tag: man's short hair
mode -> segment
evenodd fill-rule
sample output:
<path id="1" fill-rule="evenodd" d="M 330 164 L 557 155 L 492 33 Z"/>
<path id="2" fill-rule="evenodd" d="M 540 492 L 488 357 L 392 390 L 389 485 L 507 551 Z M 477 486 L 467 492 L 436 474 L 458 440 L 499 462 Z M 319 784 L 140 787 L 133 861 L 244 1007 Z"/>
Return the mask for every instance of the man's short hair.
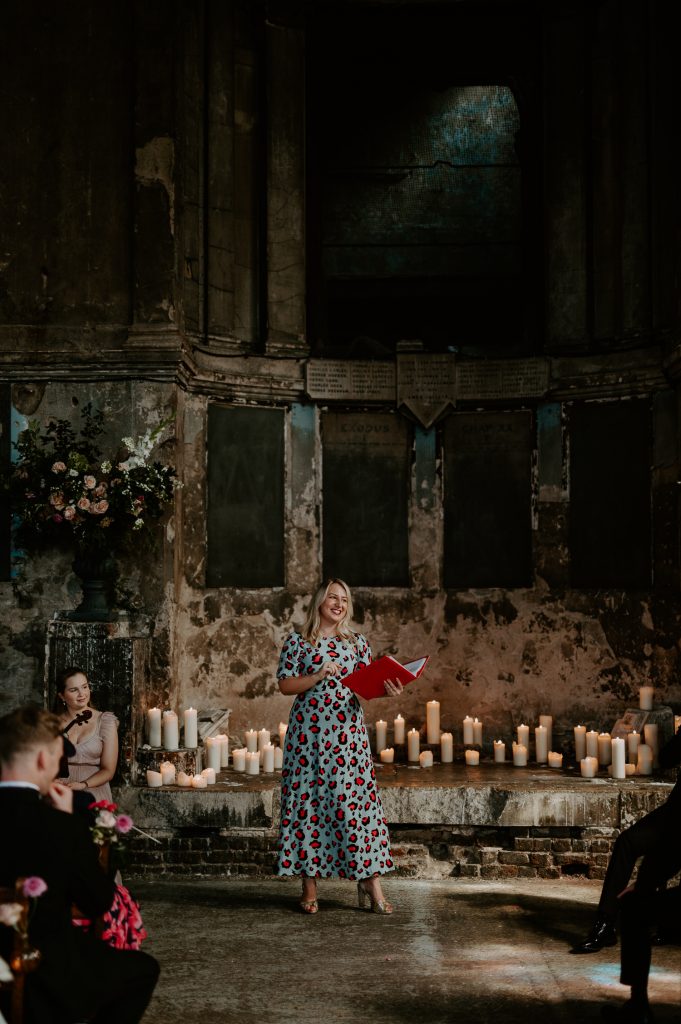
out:
<path id="1" fill-rule="evenodd" d="M 16 709 L 0 718 L 0 764 L 9 765 L 20 755 L 34 747 L 50 744 L 61 734 L 62 726 L 58 716 L 38 706 L 24 706 Z"/>

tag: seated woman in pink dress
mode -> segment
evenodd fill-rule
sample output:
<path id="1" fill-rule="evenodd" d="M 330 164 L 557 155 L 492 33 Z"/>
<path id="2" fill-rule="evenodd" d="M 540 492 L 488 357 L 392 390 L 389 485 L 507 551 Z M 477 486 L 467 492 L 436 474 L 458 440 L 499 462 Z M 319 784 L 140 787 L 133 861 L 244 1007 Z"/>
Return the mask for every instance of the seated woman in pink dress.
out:
<path id="1" fill-rule="evenodd" d="M 57 686 L 56 710 L 60 717 L 66 730 L 65 734 L 75 747 L 77 753 L 68 759 L 68 778 L 60 779 L 75 790 L 87 790 L 92 796 L 93 801 L 112 800 L 110 782 L 116 770 L 118 755 L 117 719 L 113 713 L 94 709 L 91 705 L 91 689 L 85 672 L 80 667 L 72 666 L 63 671 Z M 83 720 L 76 724 L 70 725 L 77 717 L 82 715 Z M 81 714 L 90 711 L 89 715 Z"/>

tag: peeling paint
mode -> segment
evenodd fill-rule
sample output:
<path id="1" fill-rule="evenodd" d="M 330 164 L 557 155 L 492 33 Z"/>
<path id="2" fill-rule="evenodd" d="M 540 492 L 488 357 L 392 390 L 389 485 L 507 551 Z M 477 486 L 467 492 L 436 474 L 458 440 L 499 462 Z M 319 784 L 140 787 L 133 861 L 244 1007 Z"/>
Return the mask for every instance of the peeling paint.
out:
<path id="1" fill-rule="evenodd" d="M 169 206 L 169 218 L 171 235 L 175 235 L 175 199 L 174 176 L 174 140 L 167 136 L 160 136 L 152 139 L 143 146 L 136 148 L 135 178 L 139 183 L 147 186 L 160 184 L 167 194 Z"/>

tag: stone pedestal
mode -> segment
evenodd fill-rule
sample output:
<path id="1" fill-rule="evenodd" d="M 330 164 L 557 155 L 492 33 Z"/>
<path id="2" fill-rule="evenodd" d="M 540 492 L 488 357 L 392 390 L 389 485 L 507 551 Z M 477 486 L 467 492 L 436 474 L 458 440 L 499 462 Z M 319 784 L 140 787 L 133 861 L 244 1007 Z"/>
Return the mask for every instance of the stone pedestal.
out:
<path id="1" fill-rule="evenodd" d="M 79 622 L 56 618 L 48 623 L 46 643 L 45 676 L 45 700 L 48 707 L 54 706 L 57 679 L 66 666 L 77 666 L 87 674 L 92 690 L 92 704 L 99 710 L 113 712 L 118 719 L 120 752 L 116 782 L 134 782 L 136 769 L 135 753 L 142 730 L 142 719 L 148 687 L 151 634 L 151 622 L 146 616 L 120 616 L 116 622 Z"/>

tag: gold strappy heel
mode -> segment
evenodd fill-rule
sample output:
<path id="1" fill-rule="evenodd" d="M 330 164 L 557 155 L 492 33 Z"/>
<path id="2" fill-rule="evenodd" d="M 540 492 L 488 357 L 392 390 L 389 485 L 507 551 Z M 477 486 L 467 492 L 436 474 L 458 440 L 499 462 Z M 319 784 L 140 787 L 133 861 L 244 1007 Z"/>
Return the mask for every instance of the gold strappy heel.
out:
<path id="1" fill-rule="evenodd" d="M 394 909 L 392 904 L 385 900 L 377 900 L 366 890 L 361 881 L 357 882 L 358 902 L 360 909 L 363 909 L 367 900 L 371 903 L 369 908 L 372 913 L 385 915 L 389 915 L 393 913 Z"/>
<path id="2" fill-rule="evenodd" d="M 317 898 L 310 900 L 302 900 L 298 903 L 301 909 L 305 914 L 315 914 L 319 911 Z"/>

